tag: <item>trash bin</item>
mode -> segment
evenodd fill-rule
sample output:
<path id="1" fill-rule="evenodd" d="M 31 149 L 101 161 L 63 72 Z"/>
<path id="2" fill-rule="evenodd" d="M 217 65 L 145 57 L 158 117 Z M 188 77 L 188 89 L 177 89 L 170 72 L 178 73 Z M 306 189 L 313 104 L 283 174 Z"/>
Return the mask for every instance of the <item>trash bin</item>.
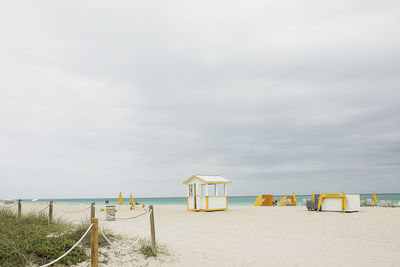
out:
<path id="1" fill-rule="evenodd" d="M 314 210 L 318 210 L 318 205 L 320 194 L 316 194 L 314 195 L 315 197 L 314 206 Z"/>
<path id="2" fill-rule="evenodd" d="M 106 221 L 115 221 L 115 205 L 106 206 Z"/>

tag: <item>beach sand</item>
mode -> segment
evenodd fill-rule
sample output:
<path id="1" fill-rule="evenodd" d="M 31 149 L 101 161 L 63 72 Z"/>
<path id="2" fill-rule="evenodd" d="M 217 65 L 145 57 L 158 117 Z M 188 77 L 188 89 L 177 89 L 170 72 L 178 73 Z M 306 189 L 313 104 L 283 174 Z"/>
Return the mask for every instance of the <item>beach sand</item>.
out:
<path id="1" fill-rule="evenodd" d="M 127 253 L 112 255 L 107 264 L 100 264 L 100 266 L 174 266 L 400 266 L 400 208 L 361 208 L 360 212 L 353 213 L 319 212 L 308 212 L 305 207 L 271 207 L 231 206 L 227 211 L 209 212 L 187 212 L 185 206 L 155 206 L 155 216 L 156 238 L 161 245 L 166 247 L 170 255 L 161 255 L 159 260 L 127 255 Z M 101 227 L 129 237 L 138 236 L 143 229 L 143 225 L 148 224 L 148 216 L 143 216 L 136 219 L 127 220 L 105 221 L 104 212 L 97 212 Z M 54 215 L 77 224 L 89 216 L 89 210 L 78 213 L 69 213 L 65 211 L 80 211 L 88 205 L 54 205 Z M 127 217 L 142 213 L 142 207 L 132 211 L 126 206 L 117 207 L 116 217 Z M 41 209 L 40 205 L 23 204 L 23 212 Z M 143 237 L 150 238 L 149 230 L 147 226 Z M 96 205 L 99 210 L 105 205 Z M 126 246 L 131 241 L 126 241 Z"/>

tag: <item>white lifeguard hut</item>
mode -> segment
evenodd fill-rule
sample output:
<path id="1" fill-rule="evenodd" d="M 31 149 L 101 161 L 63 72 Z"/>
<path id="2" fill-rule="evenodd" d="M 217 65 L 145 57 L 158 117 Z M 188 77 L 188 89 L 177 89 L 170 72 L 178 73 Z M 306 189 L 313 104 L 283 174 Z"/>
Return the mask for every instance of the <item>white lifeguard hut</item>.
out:
<path id="1" fill-rule="evenodd" d="M 194 175 L 182 183 L 187 185 L 187 210 L 194 211 L 208 211 L 225 210 L 228 208 L 227 191 L 227 184 L 231 183 L 231 181 L 221 176 L 217 175 Z M 223 189 L 217 189 L 223 185 Z"/>

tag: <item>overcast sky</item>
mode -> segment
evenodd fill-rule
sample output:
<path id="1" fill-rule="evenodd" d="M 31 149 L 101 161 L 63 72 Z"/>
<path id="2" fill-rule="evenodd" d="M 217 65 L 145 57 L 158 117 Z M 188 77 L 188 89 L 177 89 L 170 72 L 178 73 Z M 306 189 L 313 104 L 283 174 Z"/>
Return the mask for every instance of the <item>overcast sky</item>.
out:
<path id="1" fill-rule="evenodd" d="M 400 1 L 394 1 L 98 1 L 80 1 L 3 1 L 0 6 L 0 198 L 40 198 L 117 197 L 119 191 L 139 197 L 164 196 L 185 196 L 187 189 L 180 183 L 195 173 L 218 174 L 233 180 L 228 190 L 231 195 L 286 194 L 293 192 L 304 195 L 313 192 L 400 192 Z"/>

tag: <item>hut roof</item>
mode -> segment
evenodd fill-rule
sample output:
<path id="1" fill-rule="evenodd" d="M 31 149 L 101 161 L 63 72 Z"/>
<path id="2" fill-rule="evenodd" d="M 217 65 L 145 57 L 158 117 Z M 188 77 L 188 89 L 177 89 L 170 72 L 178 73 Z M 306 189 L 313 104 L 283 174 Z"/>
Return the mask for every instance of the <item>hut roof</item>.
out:
<path id="1" fill-rule="evenodd" d="M 220 183 L 224 184 L 227 183 L 231 183 L 231 181 L 230 180 L 218 175 L 196 175 L 198 174 L 194 175 L 182 183 L 184 184 L 188 182 L 192 179 L 195 178 L 197 178 L 202 181 L 206 183 Z"/>

